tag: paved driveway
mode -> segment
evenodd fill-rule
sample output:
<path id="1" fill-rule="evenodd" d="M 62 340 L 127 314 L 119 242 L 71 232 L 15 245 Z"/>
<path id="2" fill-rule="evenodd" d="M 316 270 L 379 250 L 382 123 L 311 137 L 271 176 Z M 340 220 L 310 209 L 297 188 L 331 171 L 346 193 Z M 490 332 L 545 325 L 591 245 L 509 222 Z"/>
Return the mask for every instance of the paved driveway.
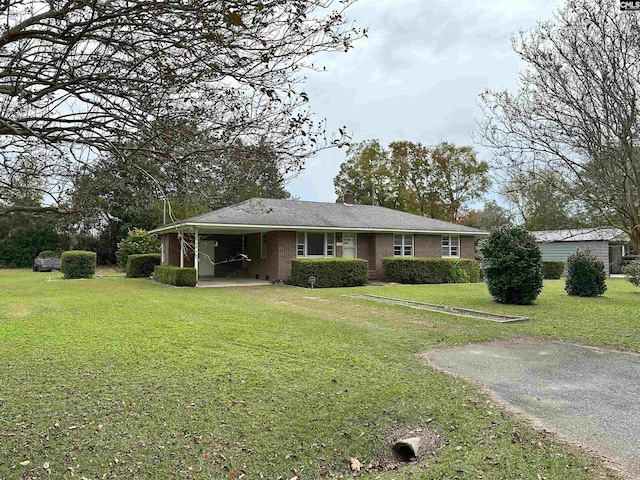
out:
<path id="1" fill-rule="evenodd" d="M 427 355 L 429 362 L 447 372 L 465 377 L 485 386 L 501 401 L 522 412 L 537 424 L 610 459 L 630 477 L 640 479 L 640 355 L 631 354 L 557 342 L 545 342 L 530 340 L 514 340 L 468 345 L 463 347 L 430 351 Z"/>

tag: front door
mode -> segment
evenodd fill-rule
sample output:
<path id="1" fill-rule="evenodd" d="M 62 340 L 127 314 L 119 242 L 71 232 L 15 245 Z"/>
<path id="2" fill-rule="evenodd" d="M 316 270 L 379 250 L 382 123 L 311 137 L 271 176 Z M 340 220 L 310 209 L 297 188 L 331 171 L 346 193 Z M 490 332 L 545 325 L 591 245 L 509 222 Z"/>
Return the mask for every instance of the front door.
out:
<path id="1" fill-rule="evenodd" d="M 343 258 L 357 258 L 356 239 L 356 234 L 349 234 L 343 233 L 342 238 L 343 247 L 342 245 L 343 253 Z"/>

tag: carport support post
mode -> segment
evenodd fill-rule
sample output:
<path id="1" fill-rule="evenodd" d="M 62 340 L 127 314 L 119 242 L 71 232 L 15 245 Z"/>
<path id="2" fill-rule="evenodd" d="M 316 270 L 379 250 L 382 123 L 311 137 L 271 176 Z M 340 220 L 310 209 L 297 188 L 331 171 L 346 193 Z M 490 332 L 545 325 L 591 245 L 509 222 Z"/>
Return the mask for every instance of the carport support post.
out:
<path id="1" fill-rule="evenodd" d="M 182 233 L 180 231 L 179 235 L 180 241 L 180 268 L 184 268 L 184 256 L 185 252 L 184 241 L 184 237 Z"/>
<path id="2" fill-rule="evenodd" d="M 199 278 L 199 235 L 198 230 L 196 227 L 195 234 L 195 254 L 194 263 L 196 274 L 196 285 L 197 285 Z"/>

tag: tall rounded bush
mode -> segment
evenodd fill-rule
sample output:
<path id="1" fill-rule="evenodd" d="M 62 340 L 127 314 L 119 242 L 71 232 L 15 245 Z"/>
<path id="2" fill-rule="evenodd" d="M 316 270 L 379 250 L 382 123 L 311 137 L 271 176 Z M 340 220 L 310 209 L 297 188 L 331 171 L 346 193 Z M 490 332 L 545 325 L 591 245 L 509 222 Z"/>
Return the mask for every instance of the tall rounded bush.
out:
<path id="1" fill-rule="evenodd" d="M 532 235 L 521 227 L 507 226 L 496 228 L 480 245 L 480 251 L 483 257 L 482 266 L 488 289 L 494 300 L 501 303 L 526 305 L 532 303 L 537 297 L 542 289 L 543 279 L 541 252 Z"/>
<path id="2" fill-rule="evenodd" d="M 69 279 L 90 278 L 95 273 L 96 265 L 96 252 L 83 251 L 77 250 L 79 251 L 69 251 L 62 253 L 60 269 L 63 274 L 65 279 Z"/>
<path id="3" fill-rule="evenodd" d="M 626 276 L 627 281 L 628 281 L 634 285 L 640 287 L 640 260 L 636 259 L 631 262 L 622 269 L 622 273 Z"/>
<path id="4" fill-rule="evenodd" d="M 116 254 L 118 265 L 124 269 L 126 266 L 128 256 L 132 254 L 139 254 L 160 253 L 160 244 L 156 236 L 151 234 L 145 230 L 136 228 L 128 232 L 127 237 L 117 244 L 118 250 Z"/>
<path id="5" fill-rule="evenodd" d="M 587 297 L 602 295 L 606 290 L 605 280 L 606 276 L 603 262 L 596 257 L 590 250 L 577 250 L 567 258 L 567 275 L 565 289 L 569 295 Z"/>

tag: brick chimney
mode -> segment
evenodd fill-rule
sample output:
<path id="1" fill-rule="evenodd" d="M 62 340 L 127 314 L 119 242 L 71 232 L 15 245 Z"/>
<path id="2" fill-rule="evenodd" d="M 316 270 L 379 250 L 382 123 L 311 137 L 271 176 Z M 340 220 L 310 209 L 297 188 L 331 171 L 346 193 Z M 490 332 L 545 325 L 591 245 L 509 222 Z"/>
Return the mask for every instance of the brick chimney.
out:
<path id="1" fill-rule="evenodd" d="M 352 205 L 354 204 L 354 195 L 352 192 L 348 191 L 344 194 L 343 204 Z"/>

